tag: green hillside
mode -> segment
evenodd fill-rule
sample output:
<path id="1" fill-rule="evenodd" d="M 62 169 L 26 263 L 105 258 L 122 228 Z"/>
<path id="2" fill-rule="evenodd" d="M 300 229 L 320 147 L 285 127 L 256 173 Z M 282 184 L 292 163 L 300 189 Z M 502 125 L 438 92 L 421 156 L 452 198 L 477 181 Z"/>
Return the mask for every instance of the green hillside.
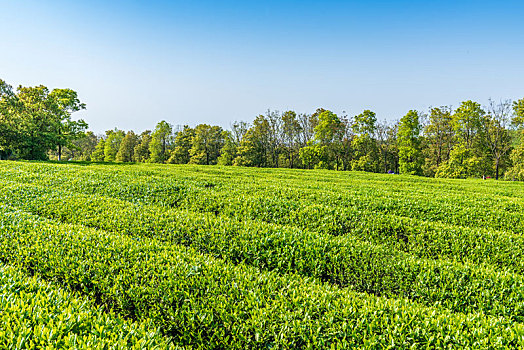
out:
<path id="1" fill-rule="evenodd" d="M 21 311 L 2 302 L 2 296 L 13 294 L 12 279 L 33 285 L 21 298 L 51 303 L 71 316 L 82 315 L 83 329 L 48 323 L 54 337 L 40 331 L 42 321 L 24 323 L 24 334 L 39 335 L 39 343 L 60 347 L 76 333 L 92 335 L 95 346 L 106 347 L 94 336 L 100 327 L 110 327 L 110 335 L 122 347 L 150 348 L 171 346 L 212 349 L 281 348 L 393 348 L 518 348 L 524 346 L 524 183 L 487 180 L 452 180 L 358 172 L 181 165 L 5 162 L 0 162 L 0 264 L 0 319 L 13 324 Z M 8 344 L 17 332 L 0 330 L 0 344 Z M 52 301 L 65 299 L 64 292 L 72 295 L 71 305 Z M 77 346 L 90 348 L 87 341 Z"/>

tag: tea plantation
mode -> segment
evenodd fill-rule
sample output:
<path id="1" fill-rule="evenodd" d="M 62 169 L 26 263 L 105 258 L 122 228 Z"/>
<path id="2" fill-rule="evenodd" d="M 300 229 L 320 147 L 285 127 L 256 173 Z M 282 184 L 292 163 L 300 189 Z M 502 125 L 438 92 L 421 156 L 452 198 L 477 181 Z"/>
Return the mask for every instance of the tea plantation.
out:
<path id="1" fill-rule="evenodd" d="M 436 348 L 503 349 L 524 347 L 524 183 L 471 180 L 447 180 L 371 173 L 205 166 L 137 164 L 39 163 L 2 161 L 0 165 L 0 349 L 42 348 L 111 349 L 353 349 L 415 349 Z"/>

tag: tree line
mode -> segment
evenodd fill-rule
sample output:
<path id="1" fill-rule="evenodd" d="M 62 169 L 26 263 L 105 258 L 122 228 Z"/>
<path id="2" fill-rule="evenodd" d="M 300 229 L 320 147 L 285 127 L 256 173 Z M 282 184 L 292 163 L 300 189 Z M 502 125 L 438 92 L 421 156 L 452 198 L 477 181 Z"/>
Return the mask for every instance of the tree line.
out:
<path id="1" fill-rule="evenodd" d="M 0 79 L 0 159 L 28 159 L 43 160 L 48 159 L 51 151 L 55 152 L 58 159 L 61 159 L 64 148 L 73 147 L 73 141 L 83 137 L 88 126 L 86 122 L 82 120 L 73 121 L 70 114 L 86 108 L 84 104 L 80 102 L 76 92 L 70 89 L 55 89 L 51 91 L 46 87 L 42 85 L 34 87 L 25 87 L 19 86 L 16 91 L 4 81 Z"/>
<path id="2" fill-rule="evenodd" d="M 104 162 L 149 162 L 153 163 L 223 165 L 317 169 L 353 170 L 383 173 L 398 173 L 451 178 L 488 177 L 524 180 L 524 138 L 521 138 L 524 121 L 524 99 L 516 101 L 505 100 L 499 102 L 491 101 L 485 106 L 470 100 L 462 102 L 455 110 L 451 106 L 433 107 L 427 113 L 413 110 L 394 122 L 378 121 L 374 111 L 366 110 L 356 116 L 338 115 L 321 107 L 311 114 L 304 113 L 269 111 L 258 116 L 250 123 L 242 121 L 233 123 L 228 131 L 219 126 L 200 124 L 193 128 L 187 125 L 175 127 L 163 120 L 154 129 L 139 133 L 116 129 L 106 131 L 104 135 L 97 135 L 87 130 L 87 125 L 83 120 L 73 121 L 70 114 L 85 108 L 73 90 L 57 89 L 50 91 L 45 87 L 19 87 L 16 91 L 0 80 L 0 157 L 15 159 L 61 159 Z"/>

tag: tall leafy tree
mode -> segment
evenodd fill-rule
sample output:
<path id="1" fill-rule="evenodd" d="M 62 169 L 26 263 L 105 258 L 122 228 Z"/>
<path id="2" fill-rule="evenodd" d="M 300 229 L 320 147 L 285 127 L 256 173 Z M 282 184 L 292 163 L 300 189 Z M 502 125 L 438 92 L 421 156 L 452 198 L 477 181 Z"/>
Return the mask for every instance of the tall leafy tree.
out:
<path id="1" fill-rule="evenodd" d="M 511 138 L 508 128 L 511 123 L 511 101 L 508 100 L 497 103 L 490 99 L 487 109 L 487 113 L 482 120 L 480 131 L 480 139 L 489 153 L 494 163 L 495 171 L 495 179 L 499 179 L 501 165 L 503 164 L 511 149 Z"/>
<path id="2" fill-rule="evenodd" d="M 433 176 L 441 164 L 447 162 L 449 159 L 454 142 L 454 133 L 452 111 L 451 107 L 444 106 L 437 108 L 431 108 L 429 116 L 429 121 L 424 130 L 424 145 L 425 160 L 424 171 L 426 175 Z"/>
<path id="3" fill-rule="evenodd" d="M 14 92 L 12 87 L 4 81 L 0 79 L 0 159 L 6 158 L 16 150 L 17 139 L 18 133 L 17 126 L 19 123 L 17 120 L 17 108 L 18 102 L 16 94 Z"/>
<path id="4" fill-rule="evenodd" d="M 208 165 L 217 163 L 217 160 L 220 155 L 220 151 L 224 143 L 222 128 L 218 126 L 212 126 L 205 124 L 200 124 L 195 127 L 195 131 L 192 140 L 192 145 L 189 152 L 191 156 L 190 163 Z"/>
<path id="5" fill-rule="evenodd" d="M 476 145 L 478 132 L 481 126 L 485 112 L 479 103 L 469 100 L 468 101 L 462 102 L 455 112 L 453 118 L 453 124 L 456 137 L 458 143 L 463 144 L 466 149 L 473 150 Z"/>
<path id="6" fill-rule="evenodd" d="M 325 168 L 334 168 L 338 169 L 341 164 L 342 143 L 345 127 L 340 118 L 334 113 L 328 110 L 324 110 L 318 117 L 318 123 L 315 129 L 315 135 L 314 139 L 318 154 L 321 162 L 320 167 Z"/>
<path id="7" fill-rule="evenodd" d="M 157 125 L 155 129 L 152 134 L 152 139 L 149 146 L 150 154 L 150 161 L 154 163 L 162 163 L 166 162 L 169 158 L 170 154 L 170 147 L 172 143 L 173 139 L 173 130 L 171 125 L 165 121 L 160 121 Z"/>
<path id="8" fill-rule="evenodd" d="M 487 153 L 480 140 L 480 132 L 485 113 L 479 103 L 469 100 L 461 103 L 453 115 L 453 130 L 455 137 L 453 147 L 450 153 L 449 160 L 441 165 L 438 169 L 436 175 L 438 177 L 450 177 L 457 178 L 478 177 L 483 176 L 490 167 Z"/>
<path id="9" fill-rule="evenodd" d="M 91 156 L 91 160 L 94 161 L 99 162 L 103 162 L 105 158 L 104 149 L 105 151 L 105 145 L 106 141 L 104 137 L 100 137 L 98 142 Z"/>
<path id="10" fill-rule="evenodd" d="M 48 151 L 54 148 L 57 144 L 56 121 L 55 117 L 52 112 L 53 108 L 48 97 L 49 91 L 47 87 L 41 85 L 34 87 L 24 87 L 20 86 L 17 90 L 18 104 L 17 103 L 18 122 L 20 123 L 18 127 L 19 141 L 16 145 L 18 149 L 18 157 L 25 159 L 32 159 L 43 160 L 48 159 Z"/>
<path id="11" fill-rule="evenodd" d="M 139 141 L 138 136 L 132 131 L 126 132 L 126 134 L 121 143 L 117 154 L 116 155 L 116 162 L 134 162 L 135 158 L 134 151 Z"/>
<path id="12" fill-rule="evenodd" d="M 68 89 L 56 89 L 51 91 L 43 85 L 32 87 L 19 86 L 15 94 L 11 86 L 0 79 L 0 153 L 15 155 L 15 157 L 27 159 L 48 159 L 48 152 L 58 148 L 58 159 L 61 159 L 62 147 L 72 145 L 72 141 L 83 136 L 87 125 L 83 120 L 73 121 L 70 114 L 85 108 L 84 104 L 80 102 L 75 91 Z"/>
<path id="13" fill-rule="evenodd" d="M 524 125 L 524 98 L 518 100 L 513 102 L 514 117 L 512 121 L 514 125 L 519 126 L 520 126 Z"/>
<path id="14" fill-rule="evenodd" d="M 421 131 L 420 116 L 418 111 L 410 110 L 407 114 L 400 119 L 398 130 L 398 140 L 399 160 L 400 172 L 405 174 L 418 175 L 422 175 L 422 164 L 423 162 L 421 146 L 421 140 L 420 135 Z"/>
<path id="15" fill-rule="evenodd" d="M 233 165 L 234 160 L 237 155 L 238 146 L 233 137 L 232 132 L 227 130 L 222 130 L 222 137 L 224 141 L 223 146 L 220 151 L 220 155 L 217 160 L 217 164 L 222 165 Z"/>
<path id="16" fill-rule="evenodd" d="M 376 123 L 375 134 L 375 138 L 380 155 L 380 159 L 381 167 L 380 171 L 385 173 L 390 172 L 399 173 L 399 162 L 397 137 L 399 122 L 389 124 L 385 121 L 378 123 Z"/>
<path id="17" fill-rule="evenodd" d="M 171 153 L 168 163 L 177 164 L 185 164 L 189 163 L 191 157 L 190 152 L 192 145 L 192 141 L 195 134 L 195 129 L 185 125 L 182 130 L 178 131 L 175 136 L 175 145 L 174 149 Z"/>
<path id="18" fill-rule="evenodd" d="M 315 113 L 311 114 L 300 114 L 297 116 L 297 120 L 300 127 L 299 138 L 299 142 L 301 147 L 305 147 L 310 141 L 312 141 L 315 135 L 315 128 L 318 124 L 318 116 L 325 110 L 322 108 L 318 108 Z"/>
<path id="19" fill-rule="evenodd" d="M 82 119 L 75 121 L 71 119 L 72 113 L 77 112 L 86 108 L 85 104 L 80 102 L 76 92 L 70 89 L 55 89 L 49 94 L 48 98 L 50 101 L 51 111 L 53 118 L 53 127 L 55 134 L 55 142 L 58 149 L 58 160 L 61 160 L 63 147 L 70 146 L 72 145 L 73 140 L 83 137 L 84 133 L 88 126 L 86 122 Z"/>
<path id="20" fill-rule="evenodd" d="M 376 172 L 380 172 L 380 156 L 376 141 L 373 136 L 374 136 L 376 129 L 376 114 L 370 110 L 366 110 L 354 117 L 352 128 L 355 135 L 352 141 L 352 145 L 354 152 L 354 156 L 352 162 L 352 170 L 358 170 Z"/>
<path id="21" fill-rule="evenodd" d="M 90 161 L 98 143 L 99 139 L 92 131 L 88 131 L 83 133 L 76 139 L 71 141 L 71 142 L 63 151 L 63 158 L 67 159 L 85 161 Z"/>
<path id="22" fill-rule="evenodd" d="M 116 129 L 106 131 L 106 135 L 107 137 L 104 144 L 104 162 L 112 162 L 116 161 L 116 156 L 120 148 L 121 143 L 125 136 L 125 132 L 121 130 Z"/>
<path id="23" fill-rule="evenodd" d="M 134 150 L 134 157 L 136 162 L 148 162 L 150 158 L 150 153 L 149 149 L 150 143 L 152 139 L 151 132 L 150 130 L 146 130 L 140 134 L 139 138 Z"/>
<path id="24" fill-rule="evenodd" d="M 512 125 L 517 128 L 517 135 L 516 139 L 517 143 L 514 149 L 510 152 L 510 157 L 512 165 L 510 169 L 506 172 L 505 176 L 507 179 L 514 180 L 524 181 L 524 129 L 522 128 L 524 124 L 524 98 L 513 102 L 513 113 Z"/>
<path id="25" fill-rule="evenodd" d="M 301 131 L 301 127 L 299 121 L 297 120 L 297 116 L 296 112 L 292 111 L 286 111 L 281 115 L 282 123 L 282 147 L 287 161 L 287 165 L 291 168 L 293 168 L 296 162 L 296 158 L 298 157 L 300 148 L 299 137 Z"/>
<path id="26" fill-rule="evenodd" d="M 270 135 L 271 131 L 270 130 L 271 126 L 269 120 L 263 115 L 259 115 L 254 121 L 252 127 L 248 129 L 248 130 L 244 136 L 238 150 L 238 155 L 234 163 L 236 165 L 251 166 L 262 167 L 271 166 L 270 159 L 270 144 L 271 140 Z"/>

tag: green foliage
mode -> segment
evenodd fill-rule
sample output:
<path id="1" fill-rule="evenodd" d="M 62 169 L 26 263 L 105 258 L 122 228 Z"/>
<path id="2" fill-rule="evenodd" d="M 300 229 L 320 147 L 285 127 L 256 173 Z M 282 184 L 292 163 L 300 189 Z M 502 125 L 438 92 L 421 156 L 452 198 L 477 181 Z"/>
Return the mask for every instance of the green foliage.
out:
<path id="1" fill-rule="evenodd" d="M 228 166 L 233 165 L 234 160 L 237 155 L 238 146 L 236 144 L 232 134 L 230 131 L 224 130 L 222 133 L 222 139 L 224 140 L 224 144 L 220 152 L 221 153 L 217 160 L 217 164 L 224 165 Z"/>
<path id="2" fill-rule="evenodd" d="M 91 156 L 91 160 L 94 161 L 100 162 L 104 161 L 105 156 L 104 153 L 106 140 L 104 138 L 100 138 Z"/>
<path id="3" fill-rule="evenodd" d="M 62 150 L 63 158 L 70 160 L 74 159 L 84 161 L 90 161 L 93 153 L 94 152 L 99 141 L 99 139 L 92 131 L 88 131 L 80 135 L 79 135 L 77 139 L 71 141 L 69 145 Z"/>
<path id="4" fill-rule="evenodd" d="M 166 162 L 169 158 L 170 152 L 170 148 L 173 142 L 172 132 L 173 132 L 171 125 L 165 121 L 160 121 L 157 125 L 155 129 L 152 134 L 152 138 L 149 145 L 150 157 L 150 162 L 157 163 L 162 163 Z"/>
<path id="5" fill-rule="evenodd" d="M 425 155 L 424 173 L 428 176 L 434 176 L 441 164 L 448 161 L 454 144 L 454 133 L 452 111 L 451 107 L 444 106 L 439 108 L 431 108 L 429 118 L 429 122 L 424 130 L 423 151 Z"/>
<path id="6" fill-rule="evenodd" d="M 520 184 L 473 181 L 431 180 L 413 177 L 331 172 L 191 166 L 133 165 L 57 165 L 7 162 L 0 164 L 0 204 L 0 260 L 68 287 L 125 317 L 151 321 L 177 343 L 197 348 L 338 347 L 400 347 L 440 346 L 481 348 L 518 347 L 524 340 L 521 326 L 524 283 L 524 225 L 520 217 L 524 204 L 520 199 L 524 191 Z"/>
<path id="7" fill-rule="evenodd" d="M 117 154 L 116 155 L 116 162 L 131 162 L 135 161 L 134 151 L 138 144 L 139 140 L 137 135 L 132 131 L 126 132 L 126 134 L 121 143 Z"/>
<path id="8" fill-rule="evenodd" d="M 242 265 L 235 266 L 223 261 L 153 239 L 139 240 L 116 234 L 43 220 L 3 207 L 1 219 L 5 233 L 18 233 L 8 240 L 1 236 L 0 257 L 23 269 L 35 271 L 88 295 L 93 296 L 126 317 L 149 318 L 177 343 L 200 348 L 232 348 L 303 347 L 310 346 L 315 348 L 327 346 L 352 347 L 368 344 L 393 344 L 400 347 L 419 345 L 434 347 L 438 344 L 460 347 L 489 347 L 496 343 L 502 346 L 516 346 L 522 343 L 522 327 L 503 318 L 488 318 L 479 314 L 453 314 L 441 309 L 428 309 L 404 301 L 365 296 L 295 276 L 281 276 Z M 343 319 L 347 322 L 333 322 L 333 319 Z"/>
<path id="9" fill-rule="evenodd" d="M 455 112 L 452 118 L 452 123 L 455 140 L 454 145 L 449 154 L 449 159 L 438 168 L 435 175 L 437 177 L 465 178 L 474 177 L 481 177 L 491 173 L 491 163 L 486 149 L 482 143 L 482 132 L 483 124 L 486 120 L 485 116 L 485 112 L 481 107 L 479 103 L 468 100 L 469 101 L 462 102 Z"/>
<path id="10" fill-rule="evenodd" d="M 150 154 L 149 147 L 152 139 L 150 130 L 145 130 L 147 131 L 142 132 L 136 145 L 133 152 L 134 156 L 134 160 L 137 162 L 148 162 L 150 157 Z"/>
<path id="11" fill-rule="evenodd" d="M 124 320 L 113 313 L 106 313 L 90 299 L 54 286 L 38 277 L 28 277 L 13 267 L 0 265 L 0 322 L 2 326 L 0 332 L 0 347 L 4 349 L 66 348 L 73 349 L 162 349 L 170 347 L 162 337 L 156 328 L 151 325 L 149 321 L 139 324 Z"/>
<path id="12" fill-rule="evenodd" d="M 398 142 L 399 160 L 400 172 L 405 174 L 416 175 L 422 175 L 422 165 L 423 161 L 422 157 L 421 142 L 420 136 L 421 130 L 421 125 L 419 119 L 419 113 L 416 111 L 410 110 L 405 116 L 401 118 L 398 130 Z"/>
<path id="13" fill-rule="evenodd" d="M 468 100 L 469 101 L 462 102 L 453 115 L 453 127 L 458 143 L 462 145 L 469 150 L 473 150 L 475 144 L 478 140 L 477 139 L 478 132 L 482 124 L 482 119 L 485 114 L 479 103 Z"/>
<path id="14" fill-rule="evenodd" d="M 524 181 L 524 142 L 522 142 L 522 135 L 521 137 L 521 141 L 517 147 L 511 152 L 510 157 L 513 165 L 508 171 L 505 176 L 509 180 L 515 180 Z M 524 135 L 524 130 L 520 132 Z"/>
<path id="15" fill-rule="evenodd" d="M 234 162 L 234 165 L 264 167 L 269 165 L 269 153 L 270 141 L 269 137 L 270 131 L 270 124 L 268 119 L 264 115 L 259 115 L 255 120 L 252 127 L 248 129 L 243 138 L 238 149 L 238 155 Z"/>
<path id="16" fill-rule="evenodd" d="M 125 136 L 125 132 L 121 130 L 116 129 L 106 131 L 106 139 L 104 145 L 104 162 L 112 162 L 116 161 L 117 154 L 120 149 L 121 144 Z"/>
<path id="17" fill-rule="evenodd" d="M 175 138 L 175 147 L 170 156 L 167 163 L 176 164 L 185 164 L 189 163 L 190 159 L 190 150 L 192 146 L 192 141 L 195 134 L 195 129 L 188 127 L 190 126 L 185 125 L 182 130 L 176 133 Z"/>
<path id="18" fill-rule="evenodd" d="M 318 119 L 318 123 L 314 129 L 315 131 L 315 136 L 312 143 L 317 147 L 316 151 L 319 162 L 317 165 L 318 168 L 329 169 L 338 169 L 341 164 L 340 150 L 342 147 L 342 141 L 344 134 L 345 126 L 338 116 L 332 112 L 326 110 L 319 114 Z"/>
<path id="19" fill-rule="evenodd" d="M 513 102 L 513 107 L 514 113 L 513 124 L 516 126 L 520 126 L 524 125 L 524 98 L 518 100 Z"/>
<path id="20" fill-rule="evenodd" d="M 351 169 L 354 170 L 376 172 L 380 172 L 380 156 L 378 147 L 373 137 L 376 130 L 376 114 L 369 110 L 365 110 L 364 112 L 354 117 L 354 121 L 352 125 L 352 129 L 355 134 L 351 143 L 353 150 L 353 159 L 351 162 Z"/>
<path id="21" fill-rule="evenodd" d="M 189 163 L 208 165 L 216 164 L 224 143 L 222 132 L 223 132 L 222 128 L 205 124 L 200 124 L 195 127 L 195 131 L 191 141 L 191 149 L 188 151 L 191 157 Z"/>
<path id="22" fill-rule="evenodd" d="M 87 125 L 83 120 L 73 121 L 70 114 L 86 108 L 85 104 L 81 103 L 76 92 L 70 89 L 56 89 L 51 91 L 46 87 L 42 85 L 34 87 L 25 87 L 19 86 L 15 94 L 11 86 L 0 79 L 0 156 L 10 156 L 14 158 L 48 160 L 48 152 L 57 150 L 58 159 L 61 159 L 63 147 L 72 146 L 73 141 L 83 136 Z"/>

